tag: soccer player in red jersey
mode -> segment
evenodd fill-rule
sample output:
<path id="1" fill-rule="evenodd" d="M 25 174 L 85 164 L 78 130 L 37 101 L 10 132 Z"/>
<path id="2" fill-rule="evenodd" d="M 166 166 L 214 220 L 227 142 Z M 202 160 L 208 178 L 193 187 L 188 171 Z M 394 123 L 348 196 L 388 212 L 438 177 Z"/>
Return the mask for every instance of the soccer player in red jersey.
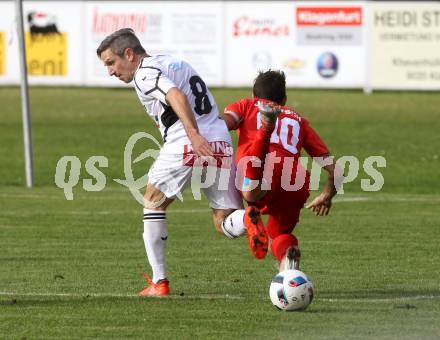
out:
<path id="1" fill-rule="evenodd" d="M 253 93 L 254 97 L 242 99 L 229 105 L 225 109 L 223 117 L 227 124 L 229 130 L 236 130 L 239 137 L 236 159 L 238 172 L 237 177 L 242 179 L 240 183 L 242 196 L 249 204 L 257 207 L 261 213 L 269 215 L 266 229 L 271 242 L 270 249 L 280 265 L 280 271 L 286 269 L 299 269 L 300 252 L 297 238 L 292 233 L 299 220 L 300 212 L 309 196 L 309 174 L 301 165 L 299 161 L 301 149 L 305 150 L 314 159 L 319 158 L 321 164 L 328 174 L 328 179 L 322 191 L 307 207 L 320 217 L 329 214 L 332 199 L 337 191 L 335 187 L 335 163 L 327 147 L 319 136 L 310 126 L 309 122 L 292 109 L 284 106 L 287 100 L 285 74 L 280 71 L 269 70 L 258 75 L 254 82 Z"/>

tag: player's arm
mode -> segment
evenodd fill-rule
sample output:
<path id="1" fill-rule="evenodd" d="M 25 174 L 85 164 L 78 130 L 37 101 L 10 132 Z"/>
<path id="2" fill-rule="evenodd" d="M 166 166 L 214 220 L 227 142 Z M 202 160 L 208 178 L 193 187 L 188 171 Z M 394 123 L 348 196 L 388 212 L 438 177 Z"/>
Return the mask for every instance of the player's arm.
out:
<path id="1" fill-rule="evenodd" d="M 243 120 L 243 118 L 246 113 L 246 108 L 248 104 L 246 99 L 243 99 L 228 105 L 225 109 L 221 117 L 225 122 L 229 130 L 234 130 L 238 129 L 240 125 Z"/>
<path id="2" fill-rule="evenodd" d="M 199 132 L 197 123 L 187 98 L 185 94 L 180 90 L 176 87 L 172 87 L 174 88 L 169 89 L 165 97 L 166 102 L 171 106 L 173 110 L 181 121 L 186 133 L 192 144 L 193 150 L 198 156 L 213 156 L 213 152 L 208 142 Z"/>
<path id="3" fill-rule="evenodd" d="M 178 89 L 174 82 L 167 77 L 163 75 L 160 69 L 153 67 L 145 67 L 137 71 L 134 78 L 135 85 L 142 98 L 151 98 L 159 100 L 162 104 L 170 105 L 184 127 L 185 131 L 193 146 L 194 153 L 199 156 L 212 156 L 213 152 L 207 140 L 199 134 L 198 126 L 186 95 Z"/>
<path id="4" fill-rule="evenodd" d="M 334 179 L 339 177 L 338 169 L 333 157 L 328 154 L 319 158 L 322 160 L 323 168 L 327 173 L 327 180 L 325 184 L 322 192 L 314 199 L 310 203 L 306 205 L 306 208 L 310 209 L 318 216 L 323 216 L 328 215 L 331 208 L 332 202 L 332 198 L 336 195 L 337 191 L 337 185 Z"/>
<path id="5" fill-rule="evenodd" d="M 221 116 L 221 117 L 225 122 L 228 128 L 228 130 L 235 130 L 237 129 L 240 122 L 241 121 L 237 118 L 237 114 L 234 112 L 225 110 L 225 111 Z"/>
<path id="6" fill-rule="evenodd" d="M 311 157 L 320 164 L 327 173 L 327 180 L 321 193 L 306 206 L 306 208 L 310 209 L 318 216 L 327 216 L 332 206 L 332 199 L 336 194 L 340 184 L 341 184 L 342 173 L 341 169 L 337 166 L 333 156 L 331 156 L 327 147 L 318 134 L 311 128 L 305 119 L 302 125 L 303 135 L 303 147 Z"/>

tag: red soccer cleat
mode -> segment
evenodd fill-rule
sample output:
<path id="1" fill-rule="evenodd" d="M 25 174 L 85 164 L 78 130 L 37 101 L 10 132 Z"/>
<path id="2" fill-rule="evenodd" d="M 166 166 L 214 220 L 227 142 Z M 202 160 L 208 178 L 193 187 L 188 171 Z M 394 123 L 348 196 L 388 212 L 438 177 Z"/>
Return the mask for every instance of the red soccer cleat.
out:
<path id="1" fill-rule="evenodd" d="M 159 282 L 158 283 L 154 283 L 149 276 L 145 273 L 143 273 L 143 274 L 146 279 L 148 283 L 147 287 L 146 287 L 141 291 L 138 294 L 139 296 L 144 297 L 163 297 L 169 295 L 170 291 L 169 285 L 169 281 L 166 279 L 159 280 Z"/>
<path id="2" fill-rule="evenodd" d="M 254 257 L 258 259 L 262 259 L 266 256 L 268 249 L 268 237 L 265 230 L 258 208 L 253 206 L 249 206 L 245 209 L 244 222 L 245 226 L 247 230 L 247 235 L 250 249 Z"/>

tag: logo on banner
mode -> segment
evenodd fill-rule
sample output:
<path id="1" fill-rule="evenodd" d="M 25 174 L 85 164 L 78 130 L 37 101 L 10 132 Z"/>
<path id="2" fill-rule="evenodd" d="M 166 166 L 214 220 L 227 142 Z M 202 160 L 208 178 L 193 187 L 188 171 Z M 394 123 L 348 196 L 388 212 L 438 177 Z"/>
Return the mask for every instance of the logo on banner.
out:
<path id="1" fill-rule="evenodd" d="M 269 69 L 271 67 L 272 63 L 272 58 L 270 53 L 266 51 L 260 51 L 255 53 L 254 53 L 252 57 L 252 62 L 255 70 L 260 71 L 265 71 Z"/>
<path id="2" fill-rule="evenodd" d="M 6 54 L 5 35 L 5 33 L 4 32 L 0 32 L 0 75 L 1 75 L 5 74 Z"/>
<path id="3" fill-rule="evenodd" d="M 296 13 L 297 26 L 362 26 L 362 7 L 298 7 Z"/>
<path id="4" fill-rule="evenodd" d="M 33 11 L 28 13 L 27 18 L 29 26 L 29 31 L 25 34 L 27 57 L 27 65 L 29 74 L 36 76 L 62 76 L 67 75 L 67 33 L 59 31 L 56 22 L 56 17 L 46 13 Z"/>
<path id="5" fill-rule="evenodd" d="M 270 37 L 282 37 L 289 36 L 290 32 L 288 24 L 281 24 L 277 22 L 275 18 L 251 18 L 247 15 L 243 15 L 233 21 L 233 37 L 259 37 L 263 36 Z"/>
<path id="6" fill-rule="evenodd" d="M 306 64 L 305 60 L 300 59 L 296 57 L 294 57 L 284 62 L 284 67 L 291 70 L 298 70 L 304 68 Z"/>
<path id="7" fill-rule="evenodd" d="M 109 34 L 119 29 L 127 27 L 132 28 L 135 32 L 140 33 L 145 33 L 147 28 L 147 16 L 142 13 L 135 13 L 107 12 L 101 13 L 98 9 L 94 9 L 92 29 L 93 33 L 104 34 Z"/>
<path id="8" fill-rule="evenodd" d="M 348 46 L 362 45 L 362 27 L 363 29 L 362 7 L 298 7 L 296 11 L 297 37 L 297 41 L 299 45 L 312 45 L 319 46 L 326 45 L 339 46 L 343 45 Z"/>
<path id="9" fill-rule="evenodd" d="M 95 8 L 93 13 L 92 30 L 93 34 L 104 35 L 110 34 L 119 29 L 127 27 L 131 28 L 138 34 L 149 34 L 149 40 L 154 40 L 154 35 L 162 33 L 162 14 L 151 14 L 135 12 L 122 12 L 118 11 L 112 12 L 100 12 L 98 8 Z"/>
<path id="10" fill-rule="evenodd" d="M 317 67 L 318 73 L 324 78 L 331 78 L 335 76 L 338 70 L 338 60 L 336 56 L 332 53 L 330 52 L 326 52 L 322 54 L 321 54 L 319 58 L 318 57 Z"/>
<path id="11" fill-rule="evenodd" d="M 59 32 L 56 24 L 56 20 L 55 16 L 47 14 L 48 13 L 38 12 L 33 11 L 28 13 L 27 19 L 28 21 L 30 31 L 32 35 L 41 34 L 48 35 L 55 34 L 59 34 Z"/>

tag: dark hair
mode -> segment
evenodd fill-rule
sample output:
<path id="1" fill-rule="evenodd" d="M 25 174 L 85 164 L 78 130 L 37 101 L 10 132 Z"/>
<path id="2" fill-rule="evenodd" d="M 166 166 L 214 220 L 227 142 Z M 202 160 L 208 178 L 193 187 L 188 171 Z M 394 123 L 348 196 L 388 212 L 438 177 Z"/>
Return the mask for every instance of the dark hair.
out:
<path id="1" fill-rule="evenodd" d="M 134 32 L 131 28 L 124 28 L 120 29 L 109 35 L 103 40 L 97 49 L 97 54 L 99 58 L 102 52 L 110 48 L 111 52 L 121 57 L 123 57 L 125 49 L 129 48 L 133 49 L 134 53 L 139 55 L 145 53 L 145 50 L 142 46 L 139 40 L 136 36 Z"/>
<path id="2" fill-rule="evenodd" d="M 265 72 L 259 72 L 258 76 L 255 79 L 253 89 L 253 93 L 255 97 L 269 100 L 281 105 L 286 96 L 286 80 L 284 72 L 272 70 L 269 70 Z"/>

